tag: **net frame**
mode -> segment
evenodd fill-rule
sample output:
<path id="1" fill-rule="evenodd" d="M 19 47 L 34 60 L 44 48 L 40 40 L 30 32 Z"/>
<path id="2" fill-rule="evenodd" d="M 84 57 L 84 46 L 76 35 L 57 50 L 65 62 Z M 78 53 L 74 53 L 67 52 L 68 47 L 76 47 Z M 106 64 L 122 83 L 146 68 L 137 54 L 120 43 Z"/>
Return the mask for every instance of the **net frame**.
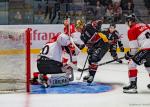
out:
<path id="1" fill-rule="evenodd" d="M 24 73 L 25 77 L 25 83 L 24 81 L 25 87 L 24 92 L 25 92 L 29 93 L 30 91 L 30 85 L 31 71 L 31 62 L 30 47 L 31 49 L 30 45 L 31 41 L 30 40 L 30 34 L 32 33 L 30 33 L 32 29 L 30 28 L 26 29 L 16 29 L 18 30 L 14 29 L 0 29 L 1 32 L 10 32 L 11 35 L 11 32 L 16 32 L 18 31 L 23 33 L 24 34 L 25 34 L 24 42 L 25 48 L 24 46 L 25 52 L 24 51 L 25 57 L 25 75 Z M 16 79 L 12 80 L 8 78 L 9 79 L 0 79 L 1 83 L 5 83 L 9 85 L 9 83 L 14 83 L 16 85 L 19 80 Z M 12 90 L 0 90 L 0 93 L 12 93 L 17 91 L 10 89 Z M 17 92 L 19 92 L 18 90 Z"/>

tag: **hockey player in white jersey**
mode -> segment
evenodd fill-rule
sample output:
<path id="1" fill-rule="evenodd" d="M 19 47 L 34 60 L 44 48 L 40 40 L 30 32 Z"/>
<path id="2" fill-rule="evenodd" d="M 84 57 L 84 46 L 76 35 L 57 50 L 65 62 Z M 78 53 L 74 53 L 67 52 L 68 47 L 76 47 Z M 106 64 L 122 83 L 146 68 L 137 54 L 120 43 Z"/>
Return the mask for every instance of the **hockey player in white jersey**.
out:
<path id="1" fill-rule="evenodd" d="M 148 72 L 150 78 L 150 26 L 145 24 L 139 23 L 136 22 L 136 18 L 135 15 L 129 15 L 127 18 L 127 22 L 130 28 L 128 31 L 128 37 L 129 41 L 130 51 L 126 53 L 125 57 L 128 61 L 129 59 L 128 70 L 128 74 L 130 82 L 130 85 L 128 86 L 123 87 L 123 92 L 126 93 L 137 93 L 137 72 L 138 74 L 137 65 L 145 64 L 144 65 L 145 67 Z M 147 87 L 150 89 L 150 85 L 149 83 Z M 139 52 L 138 50 L 139 48 Z"/>
<path id="2" fill-rule="evenodd" d="M 69 36 L 63 33 L 56 37 L 54 38 L 57 40 L 49 41 L 51 42 L 45 44 L 45 45 L 41 50 L 39 57 L 37 60 L 37 66 L 40 75 L 37 74 L 39 73 L 34 73 L 34 78 L 39 78 L 41 84 L 42 83 L 45 87 L 52 86 L 65 85 L 69 83 L 69 81 L 73 81 L 73 69 L 71 67 L 67 66 L 63 66 L 61 58 L 62 58 L 63 51 L 65 48 L 68 52 L 70 51 L 68 47 L 71 42 L 70 41 Z M 50 74 L 52 75 L 49 75 Z"/>

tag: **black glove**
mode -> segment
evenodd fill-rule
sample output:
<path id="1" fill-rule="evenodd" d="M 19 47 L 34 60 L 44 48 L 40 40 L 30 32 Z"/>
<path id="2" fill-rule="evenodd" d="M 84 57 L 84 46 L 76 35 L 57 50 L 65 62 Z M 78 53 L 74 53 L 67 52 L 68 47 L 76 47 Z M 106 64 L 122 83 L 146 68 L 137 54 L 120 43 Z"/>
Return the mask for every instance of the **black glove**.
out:
<path id="1" fill-rule="evenodd" d="M 94 49 L 92 48 L 88 48 L 88 51 L 87 51 L 90 56 L 94 51 Z"/>
<path id="2" fill-rule="evenodd" d="M 122 52 L 124 52 L 124 47 L 122 45 L 120 48 L 121 53 Z"/>
<path id="3" fill-rule="evenodd" d="M 125 59 L 127 60 L 131 59 L 133 55 L 131 55 L 129 51 L 125 54 Z"/>

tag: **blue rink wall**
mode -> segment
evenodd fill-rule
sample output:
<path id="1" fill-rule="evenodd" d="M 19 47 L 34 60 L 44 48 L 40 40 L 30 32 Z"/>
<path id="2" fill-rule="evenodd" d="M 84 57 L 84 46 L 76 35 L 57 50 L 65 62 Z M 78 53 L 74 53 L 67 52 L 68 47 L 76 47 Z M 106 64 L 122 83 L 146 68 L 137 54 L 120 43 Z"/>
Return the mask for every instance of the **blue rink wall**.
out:
<path id="1" fill-rule="evenodd" d="M 110 91 L 114 88 L 109 84 L 105 84 L 97 82 L 94 82 L 91 84 L 90 85 L 84 82 L 72 82 L 70 83 L 69 84 L 69 85 L 58 87 L 52 87 L 44 88 L 40 85 L 32 85 L 31 88 L 31 94 L 88 94 L 101 93 Z"/>

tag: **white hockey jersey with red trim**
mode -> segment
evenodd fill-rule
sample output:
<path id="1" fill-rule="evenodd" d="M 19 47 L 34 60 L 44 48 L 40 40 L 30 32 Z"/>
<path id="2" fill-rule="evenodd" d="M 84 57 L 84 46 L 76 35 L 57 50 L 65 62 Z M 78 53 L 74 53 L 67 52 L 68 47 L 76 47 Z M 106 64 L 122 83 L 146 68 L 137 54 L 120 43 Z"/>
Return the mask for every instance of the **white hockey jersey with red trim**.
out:
<path id="1" fill-rule="evenodd" d="M 50 59 L 57 61 L 62 62 L 62 58 L 63 50 L 62 46 L 67 46 L 71 43 L 68 35 L 67 35 L 63 33 L 61 34 L 60 35 L 49 42 L 43 47 L 40 53 L 41 56 L 44 56 Z"/>
<path id="2" fill-rule="evenodd" d="M 150 26 L 149 26 L 145 24 L 140 23 L 133 25 L 128 31 L 128 33 L 129 45 L 131 49 L 135 48 L 139 48 L 143 50 L 150 50 Z"/>

